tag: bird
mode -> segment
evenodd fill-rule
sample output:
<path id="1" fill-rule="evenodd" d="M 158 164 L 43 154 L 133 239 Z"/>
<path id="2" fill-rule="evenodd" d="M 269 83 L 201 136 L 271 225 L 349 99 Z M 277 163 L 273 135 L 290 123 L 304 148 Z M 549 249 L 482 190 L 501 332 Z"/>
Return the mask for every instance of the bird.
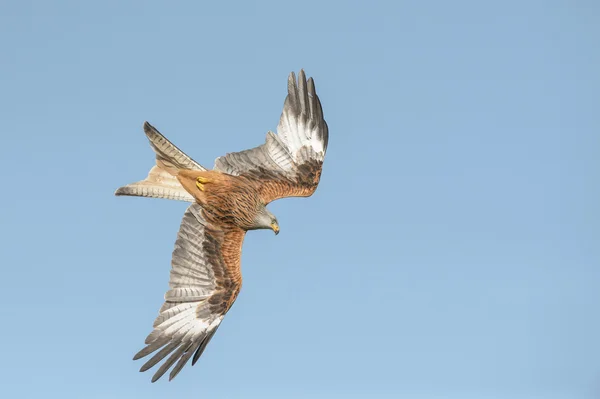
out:
<path id="1" fill-rule="evenodd" d="M 208 170 L 183 152 L 146 121 L 142 127 L 155 154 L 155 163 L 145 179 L 116 189 L 115 195 L 157 198 L 191 202 L 183 216 L 172 255 L 169 288 L 164 295 L 164 302 L 142 349 L 133 358 L 137 360 L 153 354 L 141 367 L 140 372 L 149 370 L 164 360 L 151 379 L 154 383 L 170 369 L 169 381 L 176 377 L 189 360 L 195 365 L 219 327 L 224 317 L 236 300 L 242 286 L 241 261 L 242 244 L 246 233 L 251 230 L 270 229 L 277 235 L 280 231 L 278 220 L 266 207 L 272 201 L 287 197 L 310 197 L 315 191 L 320 181 L 329 135 L 321 104 L 312 78 L 306 79 L 305 71 L 301 69 L 297 80 L 294 71 L 288 75 L 287 92 L 276 133 L 268 131 L 264 143 L 254 148 L 232 153 L 216 158 L 213 169 Z"/>

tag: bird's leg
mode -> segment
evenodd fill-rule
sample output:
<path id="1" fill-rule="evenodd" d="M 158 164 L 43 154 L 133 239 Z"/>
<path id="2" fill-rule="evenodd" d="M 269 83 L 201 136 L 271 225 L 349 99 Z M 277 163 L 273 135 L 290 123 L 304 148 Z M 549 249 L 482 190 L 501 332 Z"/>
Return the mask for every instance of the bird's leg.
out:
<path id="1" fill-rule="evenodd" d="M 204 185 L 211 182 L 210 179 L 200 176 L 198 176 L 196 180 L 196 185 L 201 191 L 205 191 L 205 189 Z"/>

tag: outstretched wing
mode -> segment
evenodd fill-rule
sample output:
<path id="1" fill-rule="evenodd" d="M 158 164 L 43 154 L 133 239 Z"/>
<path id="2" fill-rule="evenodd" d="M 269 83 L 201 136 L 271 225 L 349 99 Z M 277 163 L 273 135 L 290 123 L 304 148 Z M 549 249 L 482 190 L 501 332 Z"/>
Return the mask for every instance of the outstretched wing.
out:
<path id="1" fill-rule="evenodd" d="M 241 287 L 241 276 L 240 265 L 241 249 L 245 232 L 239 229 L 226 231 L 206 221 L 202 214 L 202 207 L 194 202 L 185 212 L 177 238 L 172 258 L 172 267 L 170 275 L 169 289 L 165 295 L 165 301 L 154 323 L 154 329 L 146 339 L 147 346 L 134 356 L 134 361 L 157 351 L 139 370 L 146 371 L 170 355 L 151 378 L 153 383 L 172 367 L 169 378 L 173 379 L 193 355 L 192 365 L 195 364 L 219 326 L 225 315 L 234 302 Z"/>
<path id="2" fill-rule="evenodd" d="M 239 152 L 231 153 L 216 159 L 214 169 L 233 175 L 245 175 L 261 181 L 261 197 L 265 203 L 281 198 L 295 196 L 310 196 L 316 189 L 319 182 L 328 141 L 328 128 L 323 116 L 321 104 L 316 92 L 313 78 L 307 80 L 303 70 L 300 70 L 298 82 L 293 71 L 288 77 L 288 92 L 276 134 L 268 132 L 265 143 L 255 148 Z"/>

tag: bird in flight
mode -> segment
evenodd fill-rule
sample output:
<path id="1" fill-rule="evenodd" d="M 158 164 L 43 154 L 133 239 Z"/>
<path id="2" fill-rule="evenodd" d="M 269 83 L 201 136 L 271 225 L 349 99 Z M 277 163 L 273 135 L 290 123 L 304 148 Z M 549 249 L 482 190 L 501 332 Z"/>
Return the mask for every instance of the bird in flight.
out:
<path id="1" fill-rule="evenodd" d="M 135 360 L 154 354 L 139 370 L 146 371 L 166 359 L 151 378 L 154 383 L 170 369 L 169 380 L 173 379 L 191 358 L 194 365 L 217 330 L 225 315 L 236 300 L 242 284 L 241 268 L 241 250 L 246 231 L 258 229 L 271 229 L 278 235 L 279 227 L 277 219 L 266 207 L 271 201 L 287 197 L 308 197 L 314 193 L 319 183 L 328 141 L 328 129 L 312 78 L 306 79 L 304 71 L 300 71 L 297 81 L 293 71 L 288 77 L 288 92 L 276 133 L 269 131 L 263 145 L 217 158 L 213 169 L 209 171 L 184 153 L 146 121 L 144 131 L 156 156 L 156 165 L 152 167 L 146 179 L 118 188 L 114 195 L 161 198 L 191 202 L 184 214 L 172 256 L 169 289 L 164 296 L 165 300 L 153 325 L 153 330 L 145 340 L 146 346 L 134 356 Z"/>

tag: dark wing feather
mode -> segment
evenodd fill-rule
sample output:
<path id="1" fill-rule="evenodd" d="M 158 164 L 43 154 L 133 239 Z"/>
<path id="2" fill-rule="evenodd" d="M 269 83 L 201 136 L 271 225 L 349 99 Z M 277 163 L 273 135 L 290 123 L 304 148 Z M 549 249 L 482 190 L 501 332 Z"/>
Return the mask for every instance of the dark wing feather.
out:
<path id="1" fill-rule="evenodd" d="M 277 130 L 278 134 L 268 133 L 264 144 L 248 150 L 228 154 L 216 159 L 214 169 L 233 175 L 245 175 L 262 181 L 261 194 L 263 201 L 267 203 L 279 198 L 294 196 L 309 196 L 317 189 L 328 142 L 328 128 L 323 116 L 321 104 L 316 92 L 313 79 L 307 79 L 302 70 L 297 81 L 293 71 L 288 77 L 288 93 Z"/>
<path id="2" fill-rule="evenodd" d="M 184 215 L 173 252 L 169 289 L 165 295 L 165 301 L 154 323 L 154 329 L 146 339 L 147 346 L 135 355 L 134 361 L 155 352 L 154 356 L 143 365 L 140 371 L 148 370 L 170 355 L 153 376 L 152 382 L 156 381 L 177 362 L 170 375 L 170 379 L 174 378 L 182 369 L 195 352 L 193 364 L 203 351 L 236 298 L 241 286 L 240 261 L 244 232 L 240 230 L 225 231 L 205 220 L 201 206 L 196 203 L 189 206 Z"/>

